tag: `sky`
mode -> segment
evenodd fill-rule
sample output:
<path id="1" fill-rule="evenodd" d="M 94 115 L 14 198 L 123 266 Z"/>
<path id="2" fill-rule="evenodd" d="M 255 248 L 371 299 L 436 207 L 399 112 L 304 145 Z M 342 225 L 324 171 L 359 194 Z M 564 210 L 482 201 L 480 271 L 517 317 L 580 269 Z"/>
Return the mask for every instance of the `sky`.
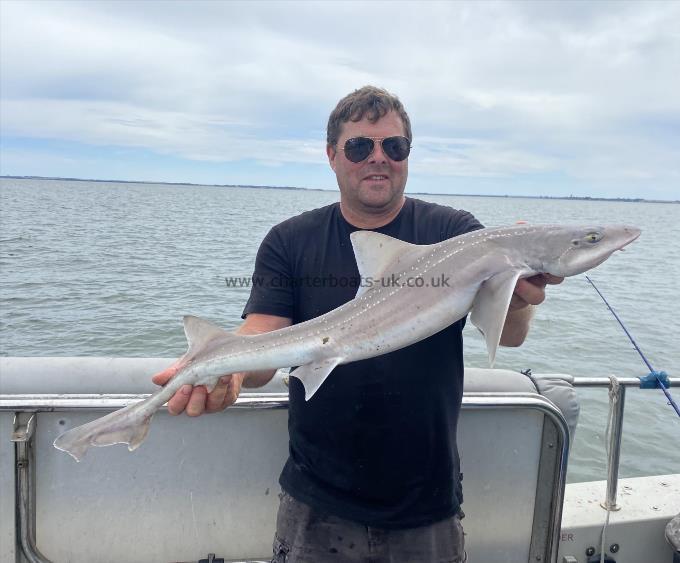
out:
<path id="1" fill-rule="evenodd" d="M 366 84 L 381 86 L 400 97 L 411 119 L 414 135 L 407 192 L 680 199 L 680 1 L 605 2 L 410 2 L 313 2 L 56 1 L 0 0 L 0 174 L 218 184 L 261 185 L 338 189 L 325 155 L 325 129 L 329 113 L 341 97 Z"/>

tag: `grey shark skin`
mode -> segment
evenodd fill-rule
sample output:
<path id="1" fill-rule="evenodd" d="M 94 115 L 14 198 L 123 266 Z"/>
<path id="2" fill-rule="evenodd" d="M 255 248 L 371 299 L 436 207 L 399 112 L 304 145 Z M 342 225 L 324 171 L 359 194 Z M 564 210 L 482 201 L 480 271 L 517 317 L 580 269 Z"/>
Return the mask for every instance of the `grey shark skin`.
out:
<path id="1" fill-rule="evenodd" d="M 353 300 L 315 319 L 264 334 L 248 336 L 230 333 L 207 321 L 189 315 L 183 319 L 189 346 L 187 353 L 172 366 L 175 375 L 163 388 L 145 400 L 68 431 L 57 438 L 53 444 L 79 461 L 90 447 L 125 443 L 132 452 L 146 437 L 153 414 L 185 384 L 205 385 L 212 390 L 221 375 L 238 372 L 300 366 L 292 375 L 302 380 L 308 401 L 336 366 L 388 353 L 427 338 L 471 312 L 471 321 L 483 332 L 492 366 L 511 298 L 518 279 L 542 272 L 564 277 L 581 273 L 598 265 L 639 236 L 641 230 L 630 226 L 599 226 L 520 225 L 478 230 L 432 245 L 414 245 L 371 231 L 356 231 L 351 237 L 357 264 L 364 283 Z"/>

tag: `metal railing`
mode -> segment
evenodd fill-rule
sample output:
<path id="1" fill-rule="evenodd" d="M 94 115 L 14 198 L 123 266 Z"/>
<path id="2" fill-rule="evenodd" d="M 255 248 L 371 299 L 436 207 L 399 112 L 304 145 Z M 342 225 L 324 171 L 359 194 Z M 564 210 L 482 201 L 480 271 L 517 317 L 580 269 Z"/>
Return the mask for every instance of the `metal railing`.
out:
<path id="1" fill-rule="evenodd" d="M 626 391 L 627 387 L 640 387 L 640 379 L 636 377 L 619 378 L 612 376 L 611 378 L 603 377 L 575 377 L 572 383 L 573 387 L 596 387 L 609 389 L 609 419 L 611 423 L 608 447 L 608 454 L 607 485 L 606 496 L 601 505 L 607 511 L 617 511 L 621 508 L 617 503 L 617 495 L 620 455 Z M 670 387 L 680 387 L 680 378 L 672 378 L 668 377 Z M 654 390 L 644 389 L 648 391 Z"/>
<path id="2" fill-rule="evenodd" d="M 35 489 L 32 485 L 34 481 L 34 457 L 32 437 L 35 431 L 35 412 L 17 412 L 14 417 L 13 430 L 11 441 L 15 443 L 16 454 L 16 499 L 19 524 L 17 528 L 17 536 L 25 557 L 31 563 L 51 563 L 38 550 L 35 540 Z"/>

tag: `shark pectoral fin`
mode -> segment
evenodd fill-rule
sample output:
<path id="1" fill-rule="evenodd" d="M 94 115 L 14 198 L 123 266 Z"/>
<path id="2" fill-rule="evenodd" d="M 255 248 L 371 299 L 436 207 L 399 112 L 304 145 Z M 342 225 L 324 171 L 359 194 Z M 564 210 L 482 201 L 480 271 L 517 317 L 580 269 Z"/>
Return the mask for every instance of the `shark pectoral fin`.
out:
<path id="1" fill-rule="evenodd" d="M 483 282 L 473 301 L 470 318 L 472 323 L 481 331 L 485 338 L 489 357 L 490 366 L 493 367 L 497 348 L 499 344 L 507 313 L 514 289 L 521 272 L 516 270 L 509 270 L 494 276 Z"/>
<path id="2" fill-rule="evenodd" d="M 291 372 L 290 375 L 299 379 L 302 383 L 305 389 L 305 400 L 307 401 L 313 396 L 330 373 L 335 367 L 341 363 L 342 358 L 331 358 L 304 365 Z"/>
<path id="3" fill-rule="evenodd" d="M 421 246 L 405 242 L 383 234 L 372 231 L 359 230 L 351 233 L 350 237 L 358 269 L 362 280 L 377 280 L 381 278 L 392 263 L 398 263 L 400 257 L 410 251 L 421 248 Z M 358 297 L 370 287 L 371 283 L 362 283 L 359 287 L 357 294 Z"/>

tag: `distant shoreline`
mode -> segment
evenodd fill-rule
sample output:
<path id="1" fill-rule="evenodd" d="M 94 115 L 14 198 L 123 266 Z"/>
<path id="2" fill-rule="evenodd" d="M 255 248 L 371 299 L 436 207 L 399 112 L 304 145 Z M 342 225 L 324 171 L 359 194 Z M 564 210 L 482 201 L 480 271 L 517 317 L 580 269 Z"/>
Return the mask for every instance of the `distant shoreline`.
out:
<path id="1" fill-rule="evenodd" d="M 168 182 L 152 181 L 118 180 L 88 179 L 63 177 L 21 176 L 7 175 L 0 175 L 0 178 L 8 179 L 39 180 L 54 180 L 84 182 L 105 183 L 138 184 L 179 186 L 202 186 L 232 188 L 247 188 L 293 190 L 316 191 L 339 191 L 336 189 L 326 189 L 285 186 L 277 186 L 234 184 L 200 184 L 188 182 Z M 631 202 L 638 203 L 661 203 L 680 204 L 680 200 L 662 200 L 639 198 L 615 198 L 582 196 L 512 195 L 482 194 L 447 193 L 417 192 L 408 192 L 407 195 L 459 196 L 464 197 L 503 198 L 534 199 L 560 200 L 591 201 Z"/>

